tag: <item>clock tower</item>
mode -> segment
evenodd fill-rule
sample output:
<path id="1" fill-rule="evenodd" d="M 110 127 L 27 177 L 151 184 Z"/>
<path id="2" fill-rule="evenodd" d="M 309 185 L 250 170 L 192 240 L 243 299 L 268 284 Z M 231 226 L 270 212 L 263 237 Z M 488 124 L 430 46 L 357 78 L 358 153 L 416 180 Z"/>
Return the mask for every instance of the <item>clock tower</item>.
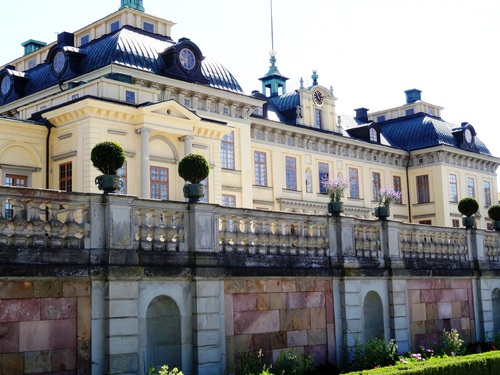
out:
<path id="1" fill-rule="evenodd" d="M 127 8 L 125 7 L 133 9 L 143 12 L 144 12 L 143 1 L 141 0 L 121 0 L 121 5 L 120 9 Z"/>

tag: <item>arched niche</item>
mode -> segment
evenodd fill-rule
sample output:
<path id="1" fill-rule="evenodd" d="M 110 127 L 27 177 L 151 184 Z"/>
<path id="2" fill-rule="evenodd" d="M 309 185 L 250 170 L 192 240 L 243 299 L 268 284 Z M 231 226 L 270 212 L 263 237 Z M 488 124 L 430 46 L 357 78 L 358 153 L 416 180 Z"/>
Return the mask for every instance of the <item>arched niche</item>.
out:
<path id="1" fill-rule="evenodd" d="M 494 329 L 494 334 L 495 334 L 500 331 L 500 290 L 499 288 L 495 288 L 492 293 L 492 310 Z"/>
<path id="2" fill-rule="evenodd" d="M 181 327 L 181 318 L 179 309 L 174 300 L 166 296 L 160 296 L 153 299 L 147 308 L 146 317 L 147 340 L 146 347 L 146 364 L 148 367 L 167 365 L 171 368 L 176 367 L 182 369 Z"/>
<path id="3" fill-rule="evenodd" d="M 364 319 L 364 342 L 366 343 L 369 339 L 374 338 L 384 338 L 384 331 L 383 308 L 382 302 L 380 297 L 377 292 L 373 291 L 369 291 L 366 295 L 364 299 L 363 307 Z"/>

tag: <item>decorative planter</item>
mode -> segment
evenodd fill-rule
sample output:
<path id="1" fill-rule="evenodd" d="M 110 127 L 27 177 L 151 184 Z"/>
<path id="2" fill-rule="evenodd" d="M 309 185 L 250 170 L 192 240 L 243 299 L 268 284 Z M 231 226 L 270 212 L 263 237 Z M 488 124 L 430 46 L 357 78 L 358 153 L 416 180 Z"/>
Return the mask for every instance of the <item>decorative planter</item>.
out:
<path id="1" fill-rule="evenodd" d="M 337 201 L 332 201 L 328 203 L 328 213 L 329 213 L 333 216 L 340 216 L 340 213 L 344 211 L 343 208 L 343 202 Z"/>
<path id="2" fill-rule="evenodd" d="M 473 229 L 475 225 L 475 217 L 473 216 L 469 216 L 471 217 L 463 217 L 462 220 L 462 224 L 468 229 Z"/>
<path id="3" fill-rule="evenodd" d="M 99 190 L 102 190 L 105 194 L 108 193 L 113 193 L 119 190 L 120 190 L 123 185 L 123 180 L 117 175 L 100 175 L 95 178 L 95 184 L 98 185 Z"/>
<path id="4" fill-rule="evenodd" d="M 493 229 L 496 231 L 500 231 L 500 221 L 494 220 L 492 223 Z"/>
<path id="5" fill-rule="evenodd" d="M 390 208 L 388 207 L 382 206 L 380 207 L 376 207 L 375 210 L 375 216 L 379 218 L 379 220 L 384 221 L 388 219 L 386 218 L 390 216 Z"/>
<path id="6" fill-rule="evenodd" d="M 203 184 L 191 184 L 193 183 L 184 185 L 183 189 L 184 197 L 188 198 L 188 203 L 195 203 L 199 202 L 199 200 L 205 196 Z"/>

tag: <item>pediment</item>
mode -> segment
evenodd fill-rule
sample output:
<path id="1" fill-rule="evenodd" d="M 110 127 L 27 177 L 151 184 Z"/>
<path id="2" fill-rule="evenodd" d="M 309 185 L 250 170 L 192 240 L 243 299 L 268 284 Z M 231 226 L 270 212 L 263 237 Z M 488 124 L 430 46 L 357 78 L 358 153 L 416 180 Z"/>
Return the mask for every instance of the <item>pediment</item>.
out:
<path id="1" fill-rule="evenodd" d="M 200 121 L 202 119 L 200 117 L 176 101 L 172 99 L 166 101 L 150 105 L 143 108 L 144 113 L 148 113 L 161 115 L 175 118 L 180 119 L 196 121 Z"/>

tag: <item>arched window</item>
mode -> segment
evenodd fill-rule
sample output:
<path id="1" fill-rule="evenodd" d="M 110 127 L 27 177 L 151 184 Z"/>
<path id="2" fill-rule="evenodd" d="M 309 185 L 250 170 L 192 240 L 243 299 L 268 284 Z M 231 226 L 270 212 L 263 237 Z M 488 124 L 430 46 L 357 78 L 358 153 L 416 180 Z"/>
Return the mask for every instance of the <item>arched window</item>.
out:
<path id="1" fill-rule="evenodd" d="M 378 142 L 378 134 L 376 130 L 377 129 L 371 128 L 369 130 L 370 141 L 374 142 Z"/>
<path id="2" fill-rule="evenodd" d="M 179 310 L 175 302 L 170 298 L 166 296 L 159 296 L 152 300 L 148 307 L 146 315 L 147 327 L 147 338 L 146 363 L 148 367 L 155 366 L 168 365 L 170 369 L 176 367 L 182 369 L 181 330 L 181 319 Z"/>
<path id="3" fill-rule="evenodd" d="M 375 337 L 378 338 L 384 338 L 384 333 L 383 310 L 382 302 L 378 294 L 373 291 L 371 291 L 366 294 L 363 305 L 364 319 L 364 339 L 365 343 L 370 339 Z"/>
<path id="4" fill-rule="evenodd" d="M 500 289 L 496 288 L 495 288 L 492 293 L 492 311 L 494 327 L 494 331 L 493 334 L 495 334 L 500 331 Z"/>

